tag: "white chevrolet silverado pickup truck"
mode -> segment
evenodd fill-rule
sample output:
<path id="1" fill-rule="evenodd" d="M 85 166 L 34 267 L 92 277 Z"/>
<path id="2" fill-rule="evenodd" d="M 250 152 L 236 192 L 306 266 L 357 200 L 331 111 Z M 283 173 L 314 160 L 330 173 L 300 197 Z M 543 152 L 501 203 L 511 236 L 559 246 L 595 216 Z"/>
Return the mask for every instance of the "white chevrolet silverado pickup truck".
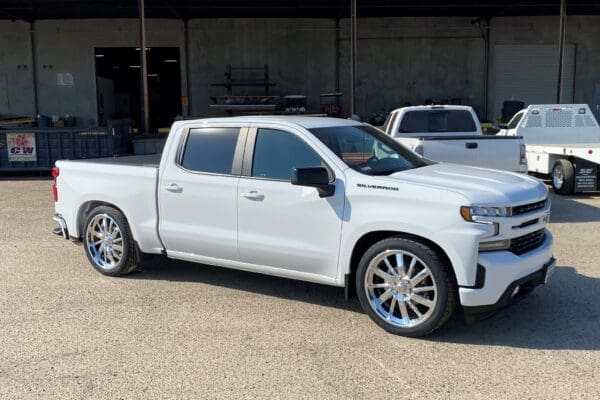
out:
<path id="1" fill-rule="evenodd" d="M 399 108 L 391 112 L 386 121 L 383 128 L 386 133 L 402 144 L 426 158 L 434 161 L 452 163 L 526 173 L 527 165 L 525 143 L 522 137 L 504 137 L 492 135 L 483 135 L 479 121 L 472 107 L 455 105 L 432 105 Z"/>
<path id="2" fill-rule="evenodd" d="M 460 303 L 470 321 L 486 315 L 547 281 L 553 270 L 552 235 L 545 227 L 550 211 L 547 188 L 536 179 L 522 174 L 429 162 L 374 127 L 356 121 L 314 117 L 237 117 L 175 122 L 159 161 L 139 156 L 81 161 L 58 161 L 53 172 L 57 233 L 68 239 L 80 241 L 92 266 L 102 274 L 116 276 L 133 271 L 144 254 L 161 254 L 183 260 L 344 287 L 347 295 L 356 292 L 366 313 L 381 327 L 395 334 L 414 336 L 426 335 L 442 325 Z"/>

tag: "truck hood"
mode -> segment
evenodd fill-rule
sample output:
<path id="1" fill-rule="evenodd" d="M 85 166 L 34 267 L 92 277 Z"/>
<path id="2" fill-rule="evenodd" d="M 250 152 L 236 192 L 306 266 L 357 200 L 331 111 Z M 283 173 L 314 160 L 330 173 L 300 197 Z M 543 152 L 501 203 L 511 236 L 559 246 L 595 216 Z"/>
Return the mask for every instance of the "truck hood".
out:
<path id="1" fill-rule="evenodd" d="M 428 166 L 395 173 L 386 178 L 397 181 L 422 185 L 443 189 L 458 193 L 467 198 L 473 204 L 506 206 L 531 202 L 544 199 L 547 195 L 547 188 L 542 182 L 535 178 L 523 174 L 513 173 L 496 170 L 451 164 L 440 163 Z"/>

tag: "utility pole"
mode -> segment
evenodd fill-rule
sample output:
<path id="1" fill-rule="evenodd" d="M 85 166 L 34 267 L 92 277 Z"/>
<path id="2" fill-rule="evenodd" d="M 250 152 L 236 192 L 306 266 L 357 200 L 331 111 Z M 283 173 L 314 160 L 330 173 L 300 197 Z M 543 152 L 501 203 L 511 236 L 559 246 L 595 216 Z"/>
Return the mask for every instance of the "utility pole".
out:
<path id="1" fill-rule="evenodd" d="M 148 90 L 147 67 L 146 41 L 145 28 L 145 7 L 144 0 L 138 0 L 139 12 L 140 58 L 141 92 L 141 111 L 142 117 L 140 133 L 146 133 L 149 129 L 149 109 Z"/>
<path id="2" fill-rule="evenodd" d="M 357 44 L 357 0 L 351 0 L 351 17 L 350 21 L 351 25 L 350 34 L 350 41 L 351 47 L 350 51 L 351 59 L 351 68 L 350 73 L 351 77 L 350 94 L 350 112 L 352 117 L 356 112 L 356 76 Z"/>
<path id="3" fill-rule="evenodd" d="M 30 35 L 31 57 L 31 61 L 32 67 L 31 67 L 33 87 L 33 95 L 35 116 L 39 115 L 39 108 L 38 85 L 37 58 L 37 47 L 35 25 L 35 21 L 31 20 L 29 24 L 30 28 Z"/>
<path id="4" fill-rule="evenodd" d="M 564 54 L 565 30 L 566 8 L 566 0 L 561 0 L 560 5 L 560 14 L 559 37 L 559 43 L 558 72 L 557 99 L 557 104 L 561 103 L 563 99 L 563 87 L 564 79 L 563 81 L 564 61 Z"/>

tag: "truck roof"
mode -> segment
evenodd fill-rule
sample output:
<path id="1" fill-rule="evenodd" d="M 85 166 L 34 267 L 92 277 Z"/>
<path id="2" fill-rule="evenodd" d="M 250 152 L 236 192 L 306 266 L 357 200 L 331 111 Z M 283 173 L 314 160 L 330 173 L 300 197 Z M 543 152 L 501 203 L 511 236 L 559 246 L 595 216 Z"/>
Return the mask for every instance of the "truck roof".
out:
<path id="1" fill-rule="evenodd" d="M 562 108 L 569 107 L 576 108 L 574 107 L 581 108 L 586 108 L 590 107 L 586 104 L 582 103 L 569 103 L 557 104 L 550 103 L 546 104 L 532 104 L 528 105 L 525 109 L 530 108 Z"/>
<path id="2" fill-rule="evenodd" d="M 439 110 L 460 110 L 471 111 L 473 107 L 462 105 L 422 105 L 418 106 L 414 106 L 402 107 L 392 111 L 397 111 L 401 110 L 406 111 L 416 111 Z"/>
<path id="3" fill-rule="evenodd" d="M 244 116 L 230 117 L 208 118 L 193 120 L 187 120 L 178 122 L 183 124 L 194 123 L 203 124 L 226 123 L 230 123 L 234 122 L 246 124 L 250 124 L 260 122 L 270 122 L 279 123 L 285 125 L 296 125 L 306 129 L 335 126 L 352 126 L 363 125 L 363 123 L 355 120 L 328 117 L 312 116 L 301 116 L 295 115 L 291 116 L 281 115 L 264 115 L 260 116 Z"/>

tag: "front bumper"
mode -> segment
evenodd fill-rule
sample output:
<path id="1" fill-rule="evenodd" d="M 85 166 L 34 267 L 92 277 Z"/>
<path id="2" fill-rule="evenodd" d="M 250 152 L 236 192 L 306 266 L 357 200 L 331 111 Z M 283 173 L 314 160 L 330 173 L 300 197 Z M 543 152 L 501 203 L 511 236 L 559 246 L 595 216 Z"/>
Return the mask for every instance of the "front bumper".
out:
<path id="1" fill-rule="evenodd" d="M 542 245 L 529 252 L 519 255 L 514 254 L 509 251 L 499 251 L 480 253 L 478 259 L 479 268 L 482 272 L 475 287 L 459 287 L 459 293 L 461 304 L 465 307 L 480 307 L 495 306 L 502 301 L 507 291 L 514 283 L 526 278 L 546 268 L 553 259 L 552 247 L 553 241 L 552 233 L 545 229 L 545 238 Z"/>
<path id="2" fill-rule="evenodd" d="M 512 303 L 522 299 L 530 294 L 538 285 L 546 283 L 553 272 L 555 267 L 555 259 L 551 258 L 541 269 L 515 281 L 510 284 L 496 303 L 491 305 L 463 307 L 464 311 L 465 319 L 467 323 L 472 323 L 489 316 Z"/>

